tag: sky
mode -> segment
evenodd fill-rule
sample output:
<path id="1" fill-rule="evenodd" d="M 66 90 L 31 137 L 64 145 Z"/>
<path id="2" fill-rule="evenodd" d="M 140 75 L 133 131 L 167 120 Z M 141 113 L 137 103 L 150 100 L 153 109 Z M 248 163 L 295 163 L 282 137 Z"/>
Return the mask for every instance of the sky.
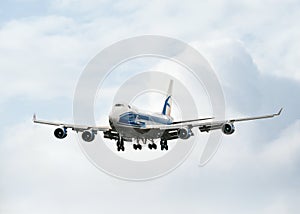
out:
<path id="1" fill-rule="evenodd" d="M 100 213 L 193 213 L 274 213 L 278 214 L 298 213 L 300 184 L 300 114 L 299 110 L 300 78 L 300 30 L 298 22 L 300 18 L 300 1 L 256 0 L 235 1 L 231 0 L 195 1 L 158 1 L 60 0 L 47 1 L 27 0 L 5 0 L 0 2 L 0 119 L 0 213 Z M 74 90 L 81 73 L 89 61 L 102 49 L 120 40 L 135 36 L 151 34 L 167 36 L 182 40 L 198 50 L 210 62 L 218 77 L 226 98 L 226 117 L 250 116 L 276 112 L 283 106 L 282 115 L 276 119 L 237 124 L 235 134 L 224 137 L 217 153 L 207 165 L 199 168 L 199 152 L 204 148 L 203 139 L 199 134 L 199 145 L 181 166 L 166 176 L 146 182 L 134 182 L 119 180 L 100 171 L 89 162 L 80 149 L 75 134 L 71 134 L 64 140 L 55 139 L 52 127 L 33 125 L 31 119 L 34 112 L 44 119 L 72 122 L 72 110 Z M 169 68 L 161 64 L 154 64 L 154 68 Z M 115 84 L 106 92 L 113 95 Z"/>

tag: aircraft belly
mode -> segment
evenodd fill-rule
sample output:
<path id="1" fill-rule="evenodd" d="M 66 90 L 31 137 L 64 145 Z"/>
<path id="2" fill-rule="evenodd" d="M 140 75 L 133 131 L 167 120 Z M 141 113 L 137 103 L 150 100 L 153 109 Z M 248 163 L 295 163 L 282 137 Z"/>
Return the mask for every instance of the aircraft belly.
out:
<path id="1" fill-rule="evenodd" d="M 126 126 L 121 126 L 117 127 L 118 132 L 123 136 L 127 138 L 133 138 L 138 139 L 136 138 L 143 139 L 155 139 L 159 138 L 163 135 L 164 131 L 157 129 L 142 129 Z"/>

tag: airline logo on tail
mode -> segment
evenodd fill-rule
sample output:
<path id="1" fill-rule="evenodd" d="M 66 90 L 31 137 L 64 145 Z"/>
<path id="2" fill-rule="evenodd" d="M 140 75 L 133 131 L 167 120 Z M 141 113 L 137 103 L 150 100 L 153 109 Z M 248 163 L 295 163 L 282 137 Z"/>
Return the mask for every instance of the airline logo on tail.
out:
<path id="1" fill-rule="evenodd" d="M 169 102 L 169 101 L 171 97 L 172 96 L 168 96 L 166 100 L 165 101 L 165 102 L 162 113 L 163 115 L 167 115 L 170 116 L 171 112 L 171 106 Z"/>
<path id="2" fill-rule="evenodd" d="M 171 101 L 173 86 L 173 80 L 170 80 L 169 86 L 167 94 L 167 98 L 166 98 L 162 112 L 163 116 L 164 115 L 170 116 L 171 114 L 172 99 Z"/>

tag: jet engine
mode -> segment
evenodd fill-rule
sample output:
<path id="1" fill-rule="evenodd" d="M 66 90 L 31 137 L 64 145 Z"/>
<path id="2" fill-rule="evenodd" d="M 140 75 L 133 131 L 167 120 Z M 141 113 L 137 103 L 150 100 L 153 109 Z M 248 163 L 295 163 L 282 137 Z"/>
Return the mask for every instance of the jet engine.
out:
<path id="1" fill-rule="evenodd" d="M 187 139 L 191 136 L 193 135 L 192 130 L 186 127 L 184 128 L 179 129 L 177 133 L 179 138 L 182 139 Z"/>
<path id="2" fill-rule="evenodd" d="M 55 129 L 54 134 L 56 138 L 62 139 L 66 137 L 67 136 L 67 132 L 66 128 L 62 127 L 58 127 L 60 128 Z"/>
<path id="3" fill-rule="evenodd" d="M 234 125 L 231 123 L 226 123 L 222 126 L 222 130 L 224 134 L 229 135 L 233 133 L 234 133 L 235 129 Z"/>
<path id="4" fill-rule="evenodd" d="M 91 130 L 87 130 L 83 132 L 82 135 L 82 139 L 87 142 L 90 142 L 94 140 L 95 136 L 94 132 Z"/>

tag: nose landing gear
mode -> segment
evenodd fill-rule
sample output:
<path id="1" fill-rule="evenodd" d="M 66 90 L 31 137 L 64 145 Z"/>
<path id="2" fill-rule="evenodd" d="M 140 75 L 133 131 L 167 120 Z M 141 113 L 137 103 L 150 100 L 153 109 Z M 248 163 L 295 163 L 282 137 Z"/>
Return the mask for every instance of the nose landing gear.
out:
<path id="1" fill-rule="evenodd" d="M 125 151 L 124 143 L 124 139 L 123 138 L 119 136 L 119 139 L 117 141 L 117 151 Z"/>

